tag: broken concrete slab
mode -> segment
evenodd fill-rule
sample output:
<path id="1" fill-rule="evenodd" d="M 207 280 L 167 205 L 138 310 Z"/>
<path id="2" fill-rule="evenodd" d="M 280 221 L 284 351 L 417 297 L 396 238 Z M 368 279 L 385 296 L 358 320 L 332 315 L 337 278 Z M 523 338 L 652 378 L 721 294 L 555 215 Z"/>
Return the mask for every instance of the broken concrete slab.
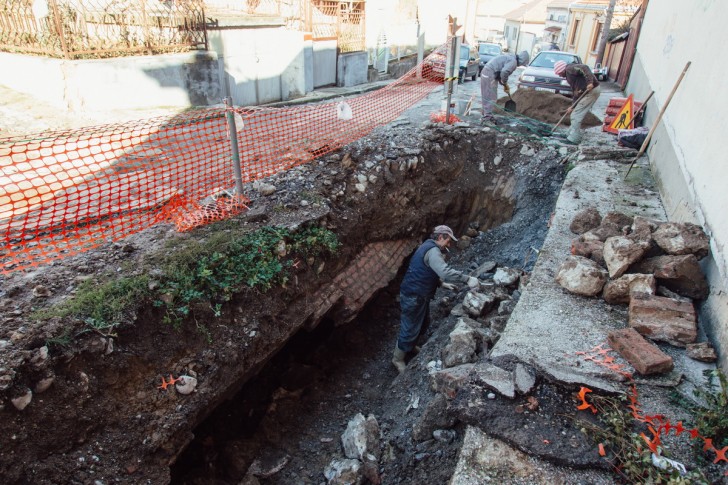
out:
<path id="1" fill-rule="evenodd" d="M 629 325 L 643 335 L 653 340 L 663 341 L 684 348 L 686 344 L 695 342 L 697 335 L 697 319 L 695 309 L 692 303 L 678 301 L 668 298 L 640 293 L 636 293 L 632 295 L 629 307 Z"/>
<path id="2" fill-rule="evenodd" d="M 449 485 L 482 485 L 486 483 L 514 484 L 519 483 L 541 483 L 548 484 L 571 483 L 588 483 L 592 485 L 611 485 L 615 482 L 611 473 L 601 470 L 580 470 L 562 467 L 544 462 L 535 462 L 532 455 L 523 452 L 499 439 L 489 436 L 475 426 L 468 426 L 465 433 L 464 444 L 461 449 L 455 471 Z"/>
<path id="3" fill-rule="evenodd" d="M 536 381 L 535 373 L 522 363 L 517 363 L 514 373 L 516 391 L 521 394 L 528 394 L 534 388 Z"/>
<path id="4" fill-rule="evenodd" d="M 645 375 L 666 373 L 674 367 L 672 358 L 660 350 L 658 347 L 644 339 L 641 334 L 632 328 L 627 328 L 610 332 L 608 336 L 608 341 L 611 347 L 616 351 L 632 365 L 638 373 Z"/>
<path id="5" fill-rule="evenodd" d="M 473 381 L 489 389 L 493 390 L 506 397 L 511 398 L 515 397 L 515 389 L 514 374 L 510 371 L 508 371 L 490 363 L 476 363 L 473 369 Z"/>

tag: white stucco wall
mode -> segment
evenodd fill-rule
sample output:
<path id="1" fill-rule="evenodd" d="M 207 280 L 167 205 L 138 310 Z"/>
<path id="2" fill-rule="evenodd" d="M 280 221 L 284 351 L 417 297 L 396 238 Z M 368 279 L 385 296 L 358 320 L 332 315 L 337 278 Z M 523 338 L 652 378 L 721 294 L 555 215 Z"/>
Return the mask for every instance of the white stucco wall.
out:
<path id="1" fill-rule="evenodd" d="M 711 238 L 711 257 L 702 262 L 711 282 L 711 297 L 699 307 L 714 344 L 721 347 L 721 361 L 724 369 L 728 369 L 728 256 L 725 251 L 728 240 L 728 159 L 723 119 L 728 108 L 728 94 L 725 89 L 728 72 L 728 64 L 721 62 L 714 48 L 702 48 L 699 39 L 709 39 L 712 46 L 727 44 L 728 36 L 725 22 L 728 17 L 728 3 L 715 0 L 697 0 L 689 2 L 650 2 L 647 8 L 634 64 L 626 91 L 643 100 L 652 89 L 656 92 L 646 111 L 646 125 L 651 126 L 687 62 L 692 64 L 677 90 L 655 134 L 647 152 L 670 220 L 692 222 L 702 225 Z"/>

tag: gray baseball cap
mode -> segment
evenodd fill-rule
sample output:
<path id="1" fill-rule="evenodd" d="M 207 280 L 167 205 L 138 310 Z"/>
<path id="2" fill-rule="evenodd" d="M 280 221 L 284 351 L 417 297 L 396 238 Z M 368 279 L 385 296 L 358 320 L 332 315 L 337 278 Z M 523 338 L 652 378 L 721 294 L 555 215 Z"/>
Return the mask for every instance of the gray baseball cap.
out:
<path id="1" fill-rule="evenodd" d="M 437 235 L 438 234 L 444 234 L 449 236 L 452 240 L 457 242 L 458 240 L 454 235 L 452 229 L 449 227 L 445 225 L 440 225 L 434 228 L 433 234 Z"/>

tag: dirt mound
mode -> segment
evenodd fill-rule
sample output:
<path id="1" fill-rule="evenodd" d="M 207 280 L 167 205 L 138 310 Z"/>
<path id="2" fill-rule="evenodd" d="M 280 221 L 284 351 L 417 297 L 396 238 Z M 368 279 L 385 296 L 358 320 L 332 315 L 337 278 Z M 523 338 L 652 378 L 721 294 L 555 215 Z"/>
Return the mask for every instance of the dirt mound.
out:
<path id="1" fill-rule="evenodd" d="M 512 96 L 517 105 L 517 111 L 521 114 L 551 124 L 556 124 L 566 110 L 571 104 L 571 99 L 559 94 L 529 89 L 521 89 L 516 91 Z M 582 127 L 587 128 L 601 125 L 602 121 L 590 111 L 585 118 Z M 503 106 L 509 98 L 507 96 L 498 99 L 498 105 Z M 569 126 L 570 122 L 568 117 L 562 122 L 562 126 Z"/>

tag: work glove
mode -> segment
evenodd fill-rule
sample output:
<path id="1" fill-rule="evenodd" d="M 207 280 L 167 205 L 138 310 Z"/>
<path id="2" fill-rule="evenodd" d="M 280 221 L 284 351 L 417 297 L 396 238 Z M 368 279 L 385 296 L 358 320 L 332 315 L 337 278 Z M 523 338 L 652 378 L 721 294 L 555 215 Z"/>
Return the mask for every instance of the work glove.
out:
<path id="1" fill-rule="evenodd" d="M 457 286 L 451 283 L 449 283 L 443 282 L 441 285 L 442 288 L 453 291 L 457 291 Z"/>
<path id="2" fill-rule="evenodd" d="M 479 287 L 479 280 L 476 278 L 472 276 L 470 276 L 469 278 L 468 276 L 467 285 L 472 289 L 474 289 Z"/>
<path id="3" fill-rule="evenodd" d="M 510 88 L 508 84 L 504 84 L 503 87 L 504 91 L 508 94 L 510 94 Z"/>

